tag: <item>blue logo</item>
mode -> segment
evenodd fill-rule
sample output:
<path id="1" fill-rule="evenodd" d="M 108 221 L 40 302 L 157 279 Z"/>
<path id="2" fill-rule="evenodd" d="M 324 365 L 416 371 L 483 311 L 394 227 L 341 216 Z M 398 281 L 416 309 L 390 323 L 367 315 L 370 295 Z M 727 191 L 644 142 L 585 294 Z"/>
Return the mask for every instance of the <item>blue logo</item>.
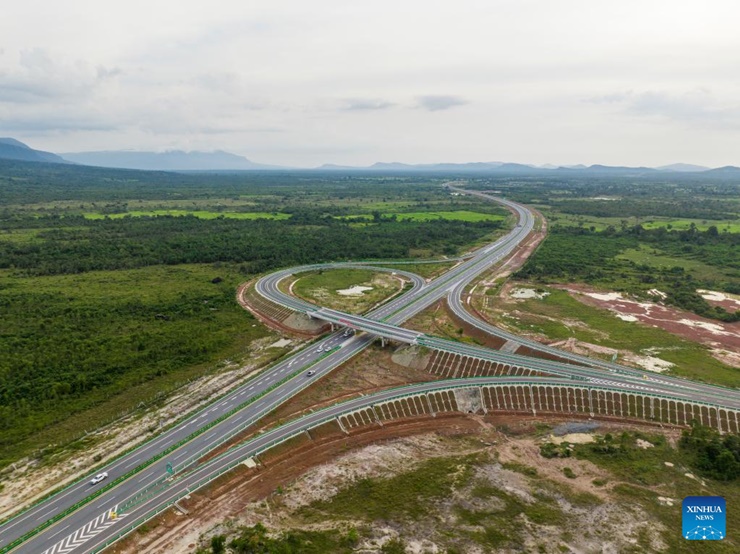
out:
<path id="1" fill-rule="evenodd" d="M 682 536 L 688 540 L 723 540 L 726 536 L 726 502 L 723 497 L 715 496 L 690 496 L 683 500 Z"/>

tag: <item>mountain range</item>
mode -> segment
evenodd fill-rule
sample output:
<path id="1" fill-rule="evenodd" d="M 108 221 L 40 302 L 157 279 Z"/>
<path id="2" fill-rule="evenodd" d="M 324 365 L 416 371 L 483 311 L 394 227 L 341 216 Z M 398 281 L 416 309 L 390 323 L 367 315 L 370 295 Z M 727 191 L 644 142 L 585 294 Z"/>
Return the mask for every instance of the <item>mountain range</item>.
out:
<path id="1" fill-rule="evenodd" d="M 56 154 L 33 149 L 20 141 L 10 138 L 0 138 L 0 159 L 47 163 L 67 163 L 110 168 L 174 171 L 232 171 L 255 170 L 281 170 L 297 169 L 253 162 L 245 157 L 222 151 L 206 152 L 195 151 L 187 152 L 178 150 L 162 152 L 132 151 L 102 151 Z M 626 175 L 636 176 L 666 173 L 691 173 L 724 176 L 740 176 L 740 167 L 730 166 L 714 169 L 703 166 L 681 163 L 662 166 L 656 168 L 595 165 L 559 165 L 547 164 L 541 166 L 494 161 L 488 162 L 418 164 L 409 164 L 398 162 L 380 162 L 367 166 L 353 166 L 326 164 L 312 169 L 323 171 L 413 172 L 532 174 L 563 174 Z"/>
<path id="2" fill-rule="evenodd" d="M 7 159 L 34 162 L 57 163 L 68 163 L 64 159 L 57 155 L 51 153 L 33 149 L 21 142 L 11 138 L 0 138 L 0 159 Z"/>
<path id="3" fill-rule="evenodd" d="M 65 153 L 60 155 L 65 159 L 78 164 L 111 168 L 119 168 L 145 170 L 183 171 L 259 170 L 276 169 L 284 169 L 280 167 L 255 163 L 244 157 L 223 151 L 207 152 L 173 150 L 164 152 L 126 151 L 104 151 L 73 153 Z"/>

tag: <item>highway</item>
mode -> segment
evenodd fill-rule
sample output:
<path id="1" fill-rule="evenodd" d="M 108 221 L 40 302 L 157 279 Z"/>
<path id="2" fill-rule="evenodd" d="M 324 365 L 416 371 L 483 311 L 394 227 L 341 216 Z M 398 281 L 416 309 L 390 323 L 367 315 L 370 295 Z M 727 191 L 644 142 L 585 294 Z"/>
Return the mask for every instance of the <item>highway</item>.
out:
<path id="1" fill-rule="evenodd" d="M 324 373 L 340 365 L 367 346 L 374 337 L 359 337 L 355 340 L 348 340 L 337 332 L 263 372 L 258 378 L 246 384 L 135 451 L 98 470 L 108 472 L 109 480 L 93 487 L 89 483 L 90 475 L 42 503 L 21 514 L 0 527 L 0 550 L 36 528 L 42 522 L 67 511 L 90 495 L 94 490 L 115 481 L 168 449 L 176 448 L 137 473 L 134 478 L 125 480 L 55 524 L 48 532 L 43 532 L 24 543 L 16 552 L 42 553 L 56 546 L 66 530 L 69 534 L 97 519 L 100 509 L 111 509 L 149 487 L 157 488 L 159 483 L 166 475 L 166 467 L 169 462 L 176 472 L 183 470 L 215 446 L 259 420 L 262 416 L 307 386 Z M 412 289 L 369 314 L 367 321 L 370 326 L 378 326 L 377 320 L 388 320 L 393 325 L 398 325 L 442 297 L 457 278 L 473 272 L 479 273 L 512 251 L 527 234 L 529 229 L 519 226 L 504 237 L 477 252 L 468 260 L 428 285 L 417 275 L 399 269 L 375 268 L 403 275 L 412 282 Z M 277 286 L 279 281 L 291 274 L 293 270 L 282 270 L 260 280 L 256 288 L 262 294 L 280 295 L 286 307 L 329 318 L 355 320 L 356 316 L 319 308 L 282 293 Z M 398 341 L 417 333 L 383 323 L 383 327 L 391 331 Z M 248 404 L 230 417 L 209 428 L 213 423 L 244 404 Z M 327 268 L 333 264 L 318 264 L 301 268 L 305 270 Z M 304 376 L 308 366 L 317 373 L 310 380 Z M 178 447 L 189 436 L 204 428 L 208 429 Z M 326 352 L 345 342 L 347 347 L 331 353 Z M 294 376 L 274 389 L 275 384 L 290 375 Z M 356 267 L 373 268 L 365 263 Z M 523 215 L 530 212 L 521 209 Z"/>
<path id="2" fill-rule="evenodd" d="M 66 554 L 70 552 L 89 552 L 116 534 L 126 523 L 154 509 L 168 505 L 181 492 L 222 470 L 253 446 L 257 450 L 266 444 L 266 433 L 201 466 L 196 463 L 204 455 L 256 422 L 266 414 L 365 348 L 377 335 L 392 340 L 533 369 L 565 378 L 552 377 L 553 382 L 575 384 L 574 379 L 617 390 L 642 390 L 681 399 L 690 398 L 734 409 L 740 408 L 740 395 L 735 391 L 662 376 L 644 380 L 643 373 L 620 366 L 595 368 L 523 357 L 429 336 L 400 327 L 402 323 L 440 299 L 447 297 L 455 312 L 462 306 L 460 299 L 466 285 L 488 268 L 510 254 L 532 230 L 534 219 L 530 211 L 513 202 L 485 197 L 505 204 L 518 214 L 519 222 L 511 232 L 494 243 L 475 252 L 471 257 L 429 284 L 414 274 L 395 269 L 376 268 L 401 274 L 413 284 L 410 290 L 362 317 L 313 305 L 286 294 L 279 290 L 280 281 L 297 272 L 334 267 L 339 264 L 320 264 L 278 271 L 258 281 L 255 288 L 263 297 L 288 308 L 344 327 L 348 326 L 368 333 L 347 337 L 340 330 L 277 363 L 243 385 L 137 449 L 99 470 L 109 472 L 109 480 L 92 487 L 87 477 L 0 527 L 0 547 L 5 547 L 54 515 L 64 513 L 94 491 L 116 481 L 149 460 L 155 461 L 21 545 L 15 552 Z M 275 441 L 313 420 L 302 418 L 283 427 L 282 435 L 268 435 Z M 115 520 L 100 516 L 115 508 L 122 516 Z M 166 468 L 169 462 L 178 478 L 168 482 Z M 345 267 L 374 268 L 367 264 L 341 264 Z M 594 359 L 572 359 L 576 362 L 594 365 Z M 487 324 L 475 320 L 475 325 L 489 333 Z M 463 308 L 459 316 L 468 321 L 472 318 Z M 308 368 L 316 372 L 312 378 L 307 375 Z M 517 342 L 526 343 L 522 338 L 513 337 Z"/>

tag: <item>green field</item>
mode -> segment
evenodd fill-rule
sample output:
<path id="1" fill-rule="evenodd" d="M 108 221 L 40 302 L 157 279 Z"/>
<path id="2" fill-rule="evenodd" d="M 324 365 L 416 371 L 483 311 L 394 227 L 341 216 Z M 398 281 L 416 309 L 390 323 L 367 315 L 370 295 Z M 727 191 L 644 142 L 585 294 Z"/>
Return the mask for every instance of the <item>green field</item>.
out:
<path id="1" fill-rule="evenodd" d="M 332 269 L 323 271 L 301 274 L 294 283 L 293 290 L 296 295 L 317 304 L 358 314 L 364 313 L 374 305 L 400 290 L 400 283 L 389 274 L 359 269 Z M 341 295 L 337 291 L 351 288 L 356 285 L 372 287 L 372 290 L 366 291 L 357 296 L 349 296 Z"/>
<path id="2" fill-rule="evenodd" d="M 161 210 L 139 211 L 136 210 L 123 213 L 117 213 L 105 214 L 97 212 L 84 213 L 85 218 L 90 219 L 103 219 L 105 218 L 118 219 L 126 217 L 144 217 L 167 216 L 175 217 L 192 216 L 202 219 L 215 219 L 221 217 L 229 219 L 251 220 L 260 219 L 284 220 L 290 218 L 290 214 L 280 213 L 252 212 L 223 212 L 199 210 L 159 209 Z"/>
<path id="3" fill-rule="evenodd" d="M 441 211 L 419 212 L 386 212 L 381 215 L 384 218 L 395 218 L 400 221 L 407 220 L 416 222 L 437 220 L 438 219 L 473 222 L 488 221 L 502 221 L 506 219 L 506 216 L 496 214 L 476 212 L 465 210 L 460 210 L 456 211 Z M 361 219 L 371 221 L 373 220 L 373 216 L 368 214 L 355 214 L 357 215 L 342 216 L 341 219 L 348 219 L 357 220 Z"/>
<path id="4" fill-rule="evenodd" d="M 681 230 L 688 230 L 693 222 L 697 230 L 705 231 L 711 226 L 715 226 L 721 232 L 727 231 L 733 233 L 740 233 L 740 221 L 696 219 L 684 219 L 662 218 L 657 216 L 643 217 L 630 216 L 620 217 L 603 217 L 588 215 L 576 215 L 560 212 L 554 207 L 546 207 L 541 210 L 551 224 L 567 226 L 581 226 L 587 228 L 593 227 L 598 231 L 604 230 L 610 225 L 618 229 L 624 224 L 630 227 L 640 224 L 643 228 L 650 229 L 661 227 L 668 229 Z"/>
<path id="5" fill-rule="evenodd" d="M 531 299 L 517 303 L 517 319 L 508 316 L 504 321 L 523 331 L 540 333 L 553 340 L 564 340 L 574 336 L 578 340 L 616 349 L 631 351 L 641 355 L 655 356 L 675 364 L 671 371 L 675 374 L 697 380 L 732 387 L 740 387 L 740 368 L 733 368 L 721 363 L 710 355 L 704 346 L 685 340 L 663 330 L 638 323 L 622 321 L 609 311 L 588 306 L 573 298 L 568 292 L 552 288 L 543 288 L 550 293 L 541 300 Z M 585 325 L 570 322 L 579 322 Z"/>
<path id="6" fill-rule="evenodd" d="M 707 230 L 710 226 L 714 226 L 721 232 L 740 233 L 740 221 L 714 220 L 682 219 L 650 219 L 639 222 L 644 228 L 649 229 L 663 227 L 681 230 L 685 230 L 689 229 L 692 223 L 698 229 L 702 231 Z"/>
<path id="7" fill-rule="evenodd" d="M 615 257 L 619 260 L 628 260 L 640 265 L 646 265 L 658 269 L 669 269 L 678 266 L 691 273 L 695 278 L 709 281 L 714 280 L 723 275 L 728 279 L 732 278 L 732 270 L 709 265 L 700 261 L 683 257 L 673 256 L 666 254 L 659 250 L 647 244 L 641 243 L 638 248 L 632 249 L 627 249 Z"/>

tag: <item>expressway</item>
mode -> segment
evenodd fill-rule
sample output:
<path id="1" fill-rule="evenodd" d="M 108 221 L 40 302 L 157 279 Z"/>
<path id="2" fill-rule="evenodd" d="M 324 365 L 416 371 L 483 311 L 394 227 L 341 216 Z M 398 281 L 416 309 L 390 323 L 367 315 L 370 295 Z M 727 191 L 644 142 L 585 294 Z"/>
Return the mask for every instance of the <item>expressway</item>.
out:
<path id="1" fill-rule="evenodd" d="M 149 490 L 159 491 L 166 476 L 169 463 L 177 474 L 189 467 L 206 453 L 256 422 L 267 413 L 308 386 L 312 381 L 343 363 L 366 347 L 375 337 L 365 336 L 348 339 L 337 332 L 266 370 L 257 377 L 133 451 L 100 468 L 96 472 L 107 471 L 109 480 L 94 486 L 89 484 L 90 475 L 0 526 L 0 552 L 4 552 L 46 522 L 51 521 L 55 523 L 22 543 L 15 551 L 25 553 L 62 552 L 57 546 L 68 540 L 78 530 L 99 519 L 100 510 L 110 509 L 147 494 Z M 412 282 L 412 289 L 367 315 L 372 325 L 378 325 L 377 320 L 387 320 L 396 326 L 445 295 L 458 278 L 479 273 L 509 254 L 527 235 L 533 224 L 530 212 L 513 203 L 501 200 L 519 212 L 520 224 L 506 236 L 478 251 L 471 257 L 428 285 L 419 276 L 397 269 L 391 270 L 404 276 Z M 290 274 L 290 270 L 275 273 L 258 283 L 258 291 L 262 293 L 272 282 L 276 293 L 279 280 Z M 287 307 L 307 312 L 323 310 L 303 305 L 296 298 L 287 297 L 291 304 Z M 329 311 L 322 314 L 339 322 L 346 314 Z M 106 489 L 91 502 L 78 506 L 100 488 Z M 394 337 L 417 335 L 407 330 L 393 330 Z M 315 377 L 307 379 L 305 370 L 310 367 L 315 373 Z"/>
<path id="2" fill-rule="evenodd" d="M 232 438 L 291 397 L 365 348 L 377 335 L 392 340 L 520 366 L 566 378 L 552 377 L 553 382 L 577 384 L 576 379 L 619 390 L 643 390 L 676 398 L 692 398 L 734 409 L 740 406 L 740 395 L 733 391 L 677 379 L 644 380 L 641 373 L 618 366 L 604 370 L 511 355 L 429 336 L 400 327 L 402 323 L 445 296 L 456 306 L 466 285 L 488 268 L 510 254 L 532 230 L 534 221 L 530 210 L 509 201 L 490 198 L 506 205 L 517 213 L 520 222 L 511 232 L 494 243 L 475 252 L 471 257 L 429 284 L 415 274 L 386 268 L 373 268 L 403 275 L 413 284 L 410 290 L 362 317 L 316 306 L 283 293 L 278 287 L 281 281 L 295 272 L 332 267 L 339 264 L 321 264 L 279 271 L 258 281 L 255 288 L 260 295 L 287 308 L 336 324 L 368 332 L 362 335 L 347 337 L 340 330 L 273 365 L 258 376 L 131 452 L 98 470 L 109 472 L 109 488 L 93 500 L 69 513 L 70 509 L 107 483 L 91 486 L 87 477 L 0 526 L 0 552 L 41 523 L 58 514 L 66 516 L 47 529 L 26 541 L 15 552 L 63 554 L 69 552 L 88 552 L 117 534 L 126 522 L 171 504 L 172 498 L 202 482 L 206 475 L 215 475 L 244 453 L 249 443 L 259 451 L 259 444 L 250 441 L 203 465 L 196 463 L 207 453 Z M 113 509 L 121 514 L 116 520 L 100 516 Z M 177 478 L 169 480 L 166 465 L 171 464 Z M 341 264 L 369 269 L 374 267 L 366 264 Z M 313 378 L 306 375 L 309 368 L 316 373 Z M 297 426 L 313 421 L 302 418 Z M 74 542 L 82 535 L 86 539 L 81 543 Z M 490 378 L 500 383 L 502 377 Z M 585 358 L 590 366 L 595 361 Z"/>

